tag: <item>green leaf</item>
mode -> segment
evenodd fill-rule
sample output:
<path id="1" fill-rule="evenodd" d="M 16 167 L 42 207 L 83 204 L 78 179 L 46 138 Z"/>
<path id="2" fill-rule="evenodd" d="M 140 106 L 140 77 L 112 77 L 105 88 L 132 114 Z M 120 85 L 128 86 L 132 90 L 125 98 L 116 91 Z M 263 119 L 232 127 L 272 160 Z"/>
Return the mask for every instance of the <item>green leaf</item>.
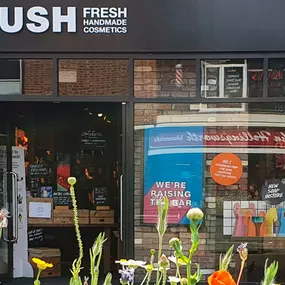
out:
<path id="1" fill-rule="evenodd" d="M 270 285 L 274 284 L 275 280 L 278 270 L 278 262 L 275 261 L 270 264 L 270 266 L 267 266 L 268 262 L 268 260 L 266 260 L 264 270 L 264 281 L 263 279 L 262 285 Z"/>
<path id="2" fill-rule="evenodd" d="M 219 270 L 223 270 L 227 271 L 230 263 L 231 262 L 232 254 L 233 256 L 234 245 L 232 245 L 224 256 L 225 257 L 220 256 L 220 265 Z"/>
<path id="3" fill-rule="evenodd" d="M 112 279 L 112 274 L 110 273 L 109 272 L 105 278 L 104 284 L 102 285 L 111 285 Z"/>

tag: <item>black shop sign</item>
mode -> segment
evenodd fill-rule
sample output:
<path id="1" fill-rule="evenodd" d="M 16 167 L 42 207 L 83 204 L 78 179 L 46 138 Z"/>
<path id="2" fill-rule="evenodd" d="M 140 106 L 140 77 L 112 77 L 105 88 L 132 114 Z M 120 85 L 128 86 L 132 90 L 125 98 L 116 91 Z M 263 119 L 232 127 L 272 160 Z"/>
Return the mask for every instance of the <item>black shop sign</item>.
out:
<path id="1" fill-rule="evenodd" d="M 273 205 L 277 205 L 285 201 L 285 181 L 282 180 L 282 181 L 275 179 L 271 179 L 273 180 L 267 180 L 262 187 L 261 191 L 262 195 L 262 200 L 267 202 L 268 204 Z"/>
<path id="2" fill-rule="evenodd" d="M 285 51 L 285 20 L 284 16 L 285 0 L 275 0 L 273 5 L 269 0 L 241 0 L 237 1 L 219 0 L 205 0 L 201 1 L 187 0 L 174 1 L 170 0 L 146 0 L 142 1 L 134 0 L 79 0 L 45 0 L 0 0 L 0 52 L 74 52 L 79 53 L 90 52 L 107 53 L 111 52 L 142 53 L 168 52 L 172 53 L 203 52 L 271 52 Z M 268 19 L 268 15 L 274 15 L 274 20 Z"/>

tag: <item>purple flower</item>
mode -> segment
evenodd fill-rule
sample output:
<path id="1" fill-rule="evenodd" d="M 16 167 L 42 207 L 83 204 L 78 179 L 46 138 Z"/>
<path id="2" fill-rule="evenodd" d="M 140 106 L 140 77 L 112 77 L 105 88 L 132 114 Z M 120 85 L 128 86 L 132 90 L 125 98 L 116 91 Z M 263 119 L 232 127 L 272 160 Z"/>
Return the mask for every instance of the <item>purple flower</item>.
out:
<path id="1" fill-rule="evenodd" d="M 237 251 L 239 253 L 240 257 L 243 261 L 247 260 L 248 256 L 248 254 L 247 243 L 242 243 L 238 246 Z"/>
<path id="2" fill-rule="evenodd" d="M 134 280 L 134 270 L 133 268 L 129 268 L 127 269 L 119 270 L 119 272 L 121 275 L 121 276 L 120 280 L 121 284 L 129 284 L 133 282 Z"/>

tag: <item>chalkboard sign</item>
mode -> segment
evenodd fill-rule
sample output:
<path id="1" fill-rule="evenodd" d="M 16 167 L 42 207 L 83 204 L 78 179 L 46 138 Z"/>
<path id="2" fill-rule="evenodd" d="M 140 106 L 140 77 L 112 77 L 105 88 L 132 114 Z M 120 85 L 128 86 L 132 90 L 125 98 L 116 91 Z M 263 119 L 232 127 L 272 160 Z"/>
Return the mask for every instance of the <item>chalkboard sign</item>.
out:
<path id="1" fill-rule="evenodd" d="M 241 67 L 234 67 L 236 68 L 230 67 L 226 67 L 224 70 L 224 91 L 225 97 L 242 97 L 243 93 L 243 68 Z"/>
<path id="2" fill-rule="evenodd" d="M 62 205 L 67 206 L 71 205 L 72 202 L 70 192 L 54 192 L 53 195 L 53 201 L 54 205 L 58 205 L 58 206 Z"/>
<path id="3" fill-rule="evenodd" d="M 94 150 L 99 149 L 104 149 L 106 146 L 107 142 L 105 137 L 102 133 L 102 132 L 94 130 L 90 130 L 83 132 L 81 135 L 81 139 L 80 143 L 82 148 L 85 149 L 90 149 Z"/>
<path id="4" fill-rule="evenodd" d="M 28 240 L 29 244 L 32 243 L 39 243 L 44 241 L 44 233 L 43 229 L 34 229 L 29 231 L 28 232 Z"/>
<path id="5" fill-rule="evenodd" d="M 109 204 L 108 189 L 105 187 L 97 187 L 93 189 L 93 193 L 94 205 L 97 206 L 109 206 Z"/>
<path id="6" fill-rule="evenodd" d="M 262 195 L 262 200 L 267 202 L 269 204 L 273 205 L 277 205 L 284 201 L 285 201 L 285 181 L 282 180 L 282 181 L 275 179 L 271 179 L 273 180 L 267 180 L 262 187 L 261 191 Z"/>
<path id="7" fill-rule="evenodd" d="M 30 164 L 29 169 L 29 173 L 31 178 L 38 177 L 44 177 L 49 175 L 49 168 L 47 164 Z"/>

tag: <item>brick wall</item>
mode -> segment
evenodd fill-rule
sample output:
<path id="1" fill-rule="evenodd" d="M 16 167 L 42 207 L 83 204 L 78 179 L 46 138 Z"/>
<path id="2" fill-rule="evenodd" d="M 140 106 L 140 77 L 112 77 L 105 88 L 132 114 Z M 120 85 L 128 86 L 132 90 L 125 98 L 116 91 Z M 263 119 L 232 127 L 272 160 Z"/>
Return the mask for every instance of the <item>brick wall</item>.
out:
<path id="1" fill-rule="evenodd" d="M 52 77 L 53 71 L 53 67 L 52 60 L 44 60 L 40 59 L 40 60 L 25 59 L 23 62 L 23 94 L 28 95 L 52 95 L 52 91 L 53 81 Z"/>
<path id="2" fill-rule="evenodd" d="M 114 95 L 128 95 L 128 89 L 129 80 L 128 69 L 128 60 L 60 60 L 59 65 L 59 71 L 75 71 L 77 80 L 74 82 L 59 82 L 59 95 L 103 95 L 107 96 Z"/>
<path id="3" fill-rule="evenodd" d="M 129 87 L 128 60 L 59 60 L 59 72 L 72 72 L 71 80 L 65 78 L 64 82 L 59 82 L 59 95 L 78 95 L 92 95 L 97 96 L 127 95 Z M 23 94 L 28 95 L 52 95 L 53 79 L 53 65 L 52 60 L 35 60 L 25 59 L 23 62 Z"/>

